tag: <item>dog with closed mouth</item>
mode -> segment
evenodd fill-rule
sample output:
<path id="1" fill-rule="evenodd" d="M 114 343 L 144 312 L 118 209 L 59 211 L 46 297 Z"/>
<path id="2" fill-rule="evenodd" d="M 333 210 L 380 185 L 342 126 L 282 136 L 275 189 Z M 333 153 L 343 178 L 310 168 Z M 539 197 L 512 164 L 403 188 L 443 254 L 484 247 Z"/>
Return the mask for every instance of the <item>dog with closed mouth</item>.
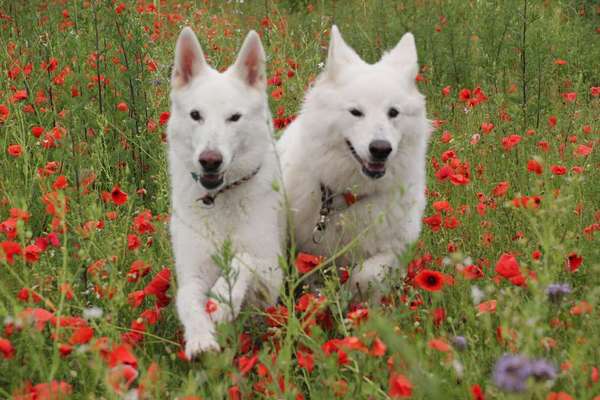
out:
<path id="1" fill-rule="evenodd" d="M 365 63 L 343 39 L 337 27 L 333 25 L 325 68 L 307 93 L 299 116 L 286 130 L 278 143 L 285 187 L 293 222 L 293 240 L 298 251 L 331 257 L 346 247 L 351 248 L 335 262 L 339 266 L 352 266 L 349 283 L 355 294 L 366 294 L 369 289 L 376 299 L 381 295 L 381 283 L 388 270 L 399 268 L 399 257 L 420 235 L 425 204 L 426 152 L 431 126 L 426 116 L 425 99 L 416 86 L 416 77 L 418 72 L 417 53 L 413 35 L 407 32 L 395 47 L 374 64 Z"/>
<path id="2" fill-rule="evenodd" d="M 190 28 L 184 28 L 177 41 L 171 83 L 171 113 L 167 129 L 172 212 L 170 222 L 170 229 L 177 279 L 176 307 L 184 329 L 186 355 L 191 358 L 205 351 L 220 349 L 215 336 L 215 324 L 235 318 L 243 304 L 267 305 L 276 302 L 282 281 L 282 272 L 278 265 L 285 229 L 285 219 L 281 215 L 282 197 L 277 189 L 281 179 L 273 136 L 272 120 L 266 93 L 265 55 L 259 36 L 253 30 L 248 34 L 233 65 L 221 73 L 208 65 L 196 36 Z M 231 244 L 234 255 L 227 275 L 215 261 L 214 256 L 220 252 L 226 242 Z M 211 298 L 216 304 L 216 310 L 207 310 L 207 302 Z"/>

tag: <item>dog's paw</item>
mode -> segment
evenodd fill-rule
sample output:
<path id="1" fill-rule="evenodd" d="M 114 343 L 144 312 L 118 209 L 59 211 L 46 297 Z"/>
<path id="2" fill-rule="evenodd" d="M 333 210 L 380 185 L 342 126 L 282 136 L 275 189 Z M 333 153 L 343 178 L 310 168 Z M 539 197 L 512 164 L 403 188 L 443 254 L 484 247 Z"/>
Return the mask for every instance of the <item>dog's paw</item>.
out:
<path id="1" fill-rule="evenodd" d="M 185 351 L 186 357 L 191 360 L 203 353 L 211 351 L 217 352 L 220 351 L 220 347 L 215 337 L 211 334 L 206 334 L 202 335 L 197 335 L 190 338 L 186 340 Z"/>

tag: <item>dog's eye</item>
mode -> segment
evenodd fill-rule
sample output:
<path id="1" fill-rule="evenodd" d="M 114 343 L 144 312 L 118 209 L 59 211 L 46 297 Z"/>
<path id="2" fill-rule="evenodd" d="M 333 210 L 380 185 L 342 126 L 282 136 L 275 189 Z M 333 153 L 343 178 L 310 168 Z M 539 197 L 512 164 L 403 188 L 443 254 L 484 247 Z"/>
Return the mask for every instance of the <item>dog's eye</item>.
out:
<path id="1" fill-rule="evenodd" d="M 352 115 L 356 117 L 360 117 L 364 116 L 364 113 L 360 110 L 356 108 L 351 108 L 349 111 Z"/>
<path id="2" fill-rule="evenodd" d="M 193 120 L 198 121 L 202 120 L 202 117 L 199 111 L 197 110 L 193 110 L 190 112 L 190 116 Z"/>
<path id="3" fill-rule="evenodd" d="M 399 111 L 396 108 L 392 107 L 388 110 L 388 114 L 387 114 L 390 119 L 392 119 L 398 116 L 399 115 Z"/>
<path id="4" fill-rule="evenodd" d="M 235 113 L 233 114 L 227 118 L 227 122 L 237 122 L 243 116 L 239 113 Z"/>

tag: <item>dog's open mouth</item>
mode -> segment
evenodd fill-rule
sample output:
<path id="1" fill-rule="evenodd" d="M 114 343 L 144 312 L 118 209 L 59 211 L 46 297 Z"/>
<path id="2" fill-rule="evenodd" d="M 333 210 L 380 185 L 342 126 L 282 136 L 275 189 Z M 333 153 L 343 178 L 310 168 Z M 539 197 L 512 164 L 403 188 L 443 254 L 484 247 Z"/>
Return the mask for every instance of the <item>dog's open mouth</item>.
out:
<path id="1" fill-rule="evenodd" d="M 210 190 L 216 189 L 222 185 L 224 180 L 223 174 L 205 173 L 199 176 L 199 180 L 202 186 L 207 189 Z"/>
<path id="2" fill-rule="evenodd" d="M 378 179 L 384 176 L 386 171 L 386 167 L 385 162 L 376 162 L 366 161 L 361 158 L 358 154 L 350 141 L 346 139 L 346 143 L 355 159 L 359 162 L 362 168 L 362 173 L 368 177 L 372 179 Z"/>

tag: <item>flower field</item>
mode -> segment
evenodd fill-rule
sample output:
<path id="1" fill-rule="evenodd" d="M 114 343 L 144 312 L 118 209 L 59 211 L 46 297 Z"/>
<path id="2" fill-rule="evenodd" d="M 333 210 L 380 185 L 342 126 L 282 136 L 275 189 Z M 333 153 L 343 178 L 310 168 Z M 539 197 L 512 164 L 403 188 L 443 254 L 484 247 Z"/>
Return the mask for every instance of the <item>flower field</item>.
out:
<path id="1" fill-rule="evenodd" d="M 174 1 L 44 0 L 0 2 L 0 388 L 0 398 L 30 400 L 53 399 L 391 399 L 600 399 L 600 17 L 600 6 L 589 1 L 403 1 L 381 0 Z M 302 289 L 306 274 L 316 275 L 331 262 L 317 255 L 295 254 L 281 260 L 287 280 L 278 305 L 262 310 L 245 309 L 235 323 L 219 326 L 220 353 L 207 353 L 191 362 L 183 354 L 182 328 L 172 304 L 177 285 L 168 232 L 169 201 L 165 127 L 169 117 L 169 81 L 176 37 L 184 25 L 193 27 L 210 62 L 221 69 L 231 64 L 246 33 L 252 28 L 260 34 L 268 57 L 268 91 L 278 137 L 299 110 L 305 90 L 323 67 L 332 23 L 337 24 L 349 44 L 367 61 L 375 61 L 408 30 L 415 34 L 421 68 L 417 80 L 434 127 L 428 154 L 427 204 L 421 238 L 403 258 L 406 273 L 389 277 L 387 294 L 381 304 L 356 303 L 337 276 L 326 276 L 320 293 Z M 218 258 L 222 263 L 231 258 L 226 246 Z"/>

